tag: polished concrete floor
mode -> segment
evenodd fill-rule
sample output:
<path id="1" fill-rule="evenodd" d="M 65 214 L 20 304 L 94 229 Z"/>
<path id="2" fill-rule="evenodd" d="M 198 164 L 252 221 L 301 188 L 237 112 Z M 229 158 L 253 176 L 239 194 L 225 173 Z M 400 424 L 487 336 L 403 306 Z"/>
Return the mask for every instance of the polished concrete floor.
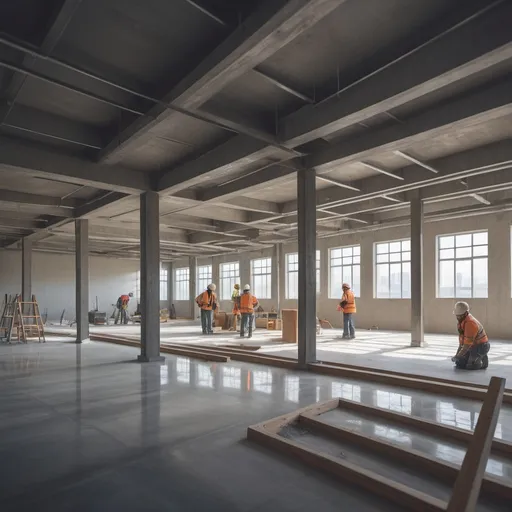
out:
<path id="1" fill-rule="evenodd" d="M 488 384 L 491 376 L 505 377 L 508 381 L 507 388 L 512 388 L 512 341 L 491 340 L 490 365 L 486 371 L 467 371 L 455 369 L 451 359 L 458 347 L 458 338 L 456 334 L 450 335 L 426 334 L 427 346 L 422 348 L 410 348 L 410 333 L 373 330 L 358 330 L 356 340 L 341 340 L 342 331 L 338 329 L 325 329 L 317 338 L 317 357 L 319 361 L 345 363 L 373 368 L 389 370 L 483 384 Z M 169 342 L 193 344 L 211 344 L 220 345 L 232 343 L 240 343 L 241 339 L 237 334 L 226 331 L 205 337 L 199 334 L 200 328 L 197 322 L 179 320 L 161 324 L 161 342 Z M 297 346 L 281 342 L 281 331 L 269 331 L 257 328 L 252 339 L 241 340 L 246 344 L 260 345 L 262 352 L 288 357 L 297 358 Z M 91 327 L 91 331 L 131 337 L 140 341 L 140 325 L 117 326 Z M 56 332 L 70 333 L 74 330 L 54 325 L 51 329 Z"/>
<path id="2" fill-rule="evenodd" d="M 308 468 L 301 464 L 245 442 L 247 426 L 322 400 L 337 396 L 428 418 L 467 429 L 474 428 L 481 404 L 360 382 L 240 363 L 212 364 L 168 355 L 164 364 L 139 364 L 133 362 L 138 352 L 133 348 L 94 342 L 79 345 L 52 338 L 46 344 L 0 345 L 0 458 L 0 511 L 70 511 L 206 510 L 211 511 L 352 511 L 385 512 L 399 509 Z M 501 412 L 496 436 L 512 441 L 512 408 L 504 407 Z M 449 460 L 460 462 L 460 447 L 442 444 L 440 449 L 433 440 L 430 449 Z M 512 471 L 507 461 L 497 461 L 488 471 L 502 478 L 511 479 Z M 382 431 L 382 425 L 374 423 L 375 435 Z"/>

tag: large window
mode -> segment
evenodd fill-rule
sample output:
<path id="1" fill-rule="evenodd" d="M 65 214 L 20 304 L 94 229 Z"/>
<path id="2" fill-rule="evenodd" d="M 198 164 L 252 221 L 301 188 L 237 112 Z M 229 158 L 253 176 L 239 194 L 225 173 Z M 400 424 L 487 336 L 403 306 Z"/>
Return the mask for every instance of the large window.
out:
<path id="1" fill-rule="evenodd" d="M 375 243 L 375 294 L 376 298 L 381 298 L 402 299 L 411 297 L 410 282 L 410 267 L 411 253 L 410 240 L 404 240 L 400 241 Z"/>
<path id="2" fill-rule="evenodd" d="M 234 285 L 240 281 L 239 268 L 239 262 L 232 262 L 220 264 L 220 295 L 221 300 L 230 300 L 232 292 Z"/>
<path id="3" fill-rule="evenodd" d="M 445 298 L 488 298 L 488 232 L 481 232 L 442 236 L 437 236 L 438 266 L 438 297 Z"/>
<path id="4" fill-rule="evenodd" d="M 189 300 L 189 268 L 175 268 L 175 301 L 185 300 Z"/>
<path id="5" fill-rule="evenodd" d="M 330 249 L 329 253 L 330 263 L 330 273 L 329 280 L 330 286 L 329 293 L 329 297 L 339 299 L 342 295 L 342 283 L 348 283 L 356 297 L 360 297 L 360 245 L 357 246 L 343 247 Z"/>
<path id="6" fill-rule="evenodd" d="M 264 258 L 260 259 L 251 260 L 251 287 L 255 296 L 259 299 L 271 299 L 272 263 L 271 258 Z"/>
<path id="7" fill-rule="evenodd" d="M 160 300 L 162 301 L 166 301 L 168 297 L 168 269 L 162 266 L 160 268 Z"/>
<path id="8" fill-rule="evenodd" d="M 287 299 L 298 299 L 298 271 L 299 267 L 298 258 L 298 253 L 291 253 L 286 255 L 286 293 L 285 295 Z M 316 294 L 320 293 L 320 252 L 318 249 L 316 252 Z"/>
<path id="9" fill-rule="evenodd" d="M 196 293 L 198 295 L 202 292 L 207 289 L 208 285 L 212 282 L 212 265 L 205 265 L 197 267 Z"/>

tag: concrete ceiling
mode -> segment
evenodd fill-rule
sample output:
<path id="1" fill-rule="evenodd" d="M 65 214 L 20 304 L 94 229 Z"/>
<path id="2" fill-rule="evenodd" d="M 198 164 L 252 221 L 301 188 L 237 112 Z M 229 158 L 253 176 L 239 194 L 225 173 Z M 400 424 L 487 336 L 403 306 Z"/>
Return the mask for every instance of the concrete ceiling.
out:
<path id="1" fill-rule="evenodd" d="M 512 200 L 512 62 L 512 0 L 416 0 L 412 9 L 409 0 L 260 0 L 246 3 L 232 0 L 151 0 L 143 5 L 136 0 L 26 0 L 0 4 L 0 244 L 14 248 L 24 236 L 32 239 L 37 250 L 73 252 L 73 219 L 83 217 L 91 218 L 91 252 L 119 257 L 138 257 L 139 194 L 154 189 L 161 194 L 161 259 L 172 259 L 191 254 L 219 254 L 261 247 L 296 238 L 296 171 L 305 167 L 317 170 L 318 236 L 407 222 L 409 192 L 421 187 L 427 214 L 432 220 L 464 214 L 483 214 L 508 209 Z"/>

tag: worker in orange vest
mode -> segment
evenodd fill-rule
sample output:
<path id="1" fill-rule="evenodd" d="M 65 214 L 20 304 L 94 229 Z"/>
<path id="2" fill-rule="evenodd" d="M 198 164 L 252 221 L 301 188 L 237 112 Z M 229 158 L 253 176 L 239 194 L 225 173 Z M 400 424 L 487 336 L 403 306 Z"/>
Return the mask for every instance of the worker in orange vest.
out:
<path id="1" fill-rule="evenodd" d="M 256 297 L 250 293 L 250 287 L 247 283 L 243 288 L 243 292 L 240 298 L 241 325 L 240 330 L 240 337 L 245 337 L 246 328 L 248 331 L 248 338 L 252 337 L 253 324 L 254 318 L 254 310 L 258 305 L 258 301 Z"/>
<path id="2" fill-rule="evenodd" d="M 343 322 L 344 328 L 343 335 L 343 339 L 355 339 L 355 329 L 353 316 L 356 312 L 356 305 L 355 296 L 351 289 L 350 285 L 344 282 L 342 286 L 343 293 L 339 307 L 343 314 Z"/>
<path id="3" fill-rule="evenodd" d="M 457 368 L 471 370 L 486 369 L 488 366 L 488 353 L 490 349 L 490 344 L 483 326 L 476 318 L 469 313 L 469 305 L 465 302 L 457 302 L 453 310 L 458 322 L 459 346 L 457 353 L 452 359 Z"/>
<path id="4" fill-rule="evenodd" d="M 215 293 L 216 285 L 211 283 L 204 292 L 198 295 L 195 300 L 201 311 L 201 316 L 202 334 L 213 334 L 212 322 L 213 318 L 213 312 L 217 307 L 217 297 Z"/>
<path id="5" fill-rule="evenodd" d="M 130 299 L 134 295 L 131 291 L 128 295 L 124 294 L 119 297 L 116 304 L 117 311 L 115 317 L 115 324 L 117 325 L 120 319 L 122 324 L 128 324 L 128 314 L 127 312 Z"/>

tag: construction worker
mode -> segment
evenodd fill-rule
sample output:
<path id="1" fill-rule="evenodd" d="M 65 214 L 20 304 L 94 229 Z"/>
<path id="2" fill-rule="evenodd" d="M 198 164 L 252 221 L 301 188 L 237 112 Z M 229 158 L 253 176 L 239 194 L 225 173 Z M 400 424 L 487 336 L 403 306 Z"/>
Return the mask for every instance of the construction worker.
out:
<path id="1" fill-rule="evenodd" d="M 231 330 L 235 330 L 237 319 L 240 320 L 240 285 L 235 283 L 231 298 L 233 304 L 232 313 L 232 317 Z"/>
<path id="2" fill-rule="evenodd" d="M 343 314 L 343 322 L 344 328 L 343 335 L 342 339 L 355 339 L 355 328 L 354 323 L 353 316 L 356 312 L 356 305 L 355 296 L 351 289 L 350 285 L 344 282 L 342 286 L 343 293 L 339 307 Z"/>
<path id="3" fill-rule="evenodd" d="M 245 337 L 246 328 L 248 331 L 248 338 L 252 337 L 253 324 L 254 316 L 254 310 L 258 305 L 258 301 L 256 297 L 250 293 L 250 287 L 247 283 L 243 288 L 243 292 L 240 298 L 240 306 L 241 318 L 240 337 Z"/>
<path id="4" fill-rule="evenodd" d="M 211 283 L 204 292 L 198 295 L 195 300 L 201 311 L 201 316 L 202 334 L 213 334 L 212 322 L 213 318 L 213 311 L 217 309 L 216 285 Z"/>
<path id="5" fill-rule="evenodd" d="M 126 325 L 128 322 L 128 313 L 127 313 L 129 301 L 134 295 L 131 291 L 128 295 L 124 294 L 119 297 L 117 301 L 116 306 L 117 310 L 116 311 L 115 322 L 116 326 L 121 319 L 121 323 Z"/>
<path id="6" fill-rule="evenodd" d="M 488 353 L 490 349 L 490 344 L 485 331 L 481 323 L 469 313 L 469 305 L 465 302 L 457 302 L 453 310 L 458 322 L 459 344 L 458 351 L 452 359 L 457 368 L 471 370 L 486 369 L 488 366 Z"/>

